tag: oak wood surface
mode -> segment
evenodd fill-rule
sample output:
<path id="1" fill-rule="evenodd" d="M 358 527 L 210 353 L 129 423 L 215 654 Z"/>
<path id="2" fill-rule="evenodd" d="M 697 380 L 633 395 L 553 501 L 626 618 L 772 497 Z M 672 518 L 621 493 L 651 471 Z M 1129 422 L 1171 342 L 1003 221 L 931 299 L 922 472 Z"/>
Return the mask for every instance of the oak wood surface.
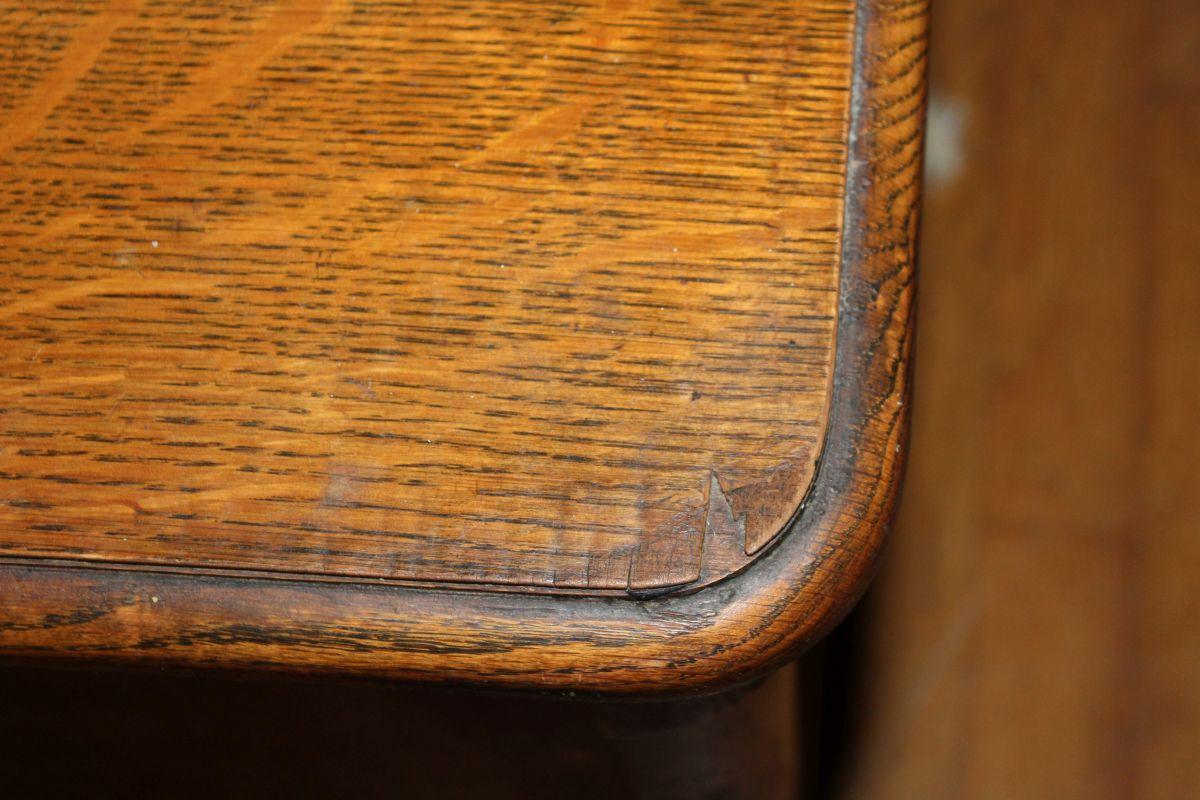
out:
<path id="1" fill-rule="evenodd" d="M 905 432 L 913 249 L 923 96 L 925 3 L 827 1 L 798 3 L 465 4 L 452 12 L 375 4 L 175 14 L 160 6 L 105 5 L 66 24 L 10 6 L 4 16 L 17 47 L 4 144 L 4 380 L 0 646 L 14 656 L 276 668 L 618 691 L 733 683 L 769 668 L 827 629 L 862 591 L 894 502 Z"/>
<path id="2" fill-rule="evenodd" d="M 458 4 L 286 3 L 177 8 L 175 4 L 9 5 L 0 39 L 16 46 L 0 79 L 11 87 L 2 142 L 3 447 L 2 555 L 600 590 L 648 589 L 723 577 L 783 529 L 807 489 L 820 444 L 831 374 L 853 24 L 852 2 L 560 3 L 502 1 Z M 706 541 L 706 516 L 727 508 L 738 523 Z"/>

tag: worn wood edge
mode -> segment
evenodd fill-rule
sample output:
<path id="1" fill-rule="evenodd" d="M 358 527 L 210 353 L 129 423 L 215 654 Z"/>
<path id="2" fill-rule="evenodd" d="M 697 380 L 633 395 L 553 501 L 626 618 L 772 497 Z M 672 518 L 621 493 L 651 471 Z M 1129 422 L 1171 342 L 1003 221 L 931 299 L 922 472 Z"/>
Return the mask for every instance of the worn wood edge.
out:
<path id="1" fill-rule="evenodd" d="M 644 600 L 511 594 L 163 573 L 5 562 L 0 568 L 0 655 L 19 660 L 120 663 L 339 674 L 596 693 L 637 693 L 715 689 L 751 680 L 814 642 L 850 609 L 868 583 L 896 503 L 907 436 L 914 269 L 923 119 L 927 1 L 859 0 L 853 95 L 836 362 L 825 444 L 809 491 L 789 529 L 738 574 L 701 588 Z"/>

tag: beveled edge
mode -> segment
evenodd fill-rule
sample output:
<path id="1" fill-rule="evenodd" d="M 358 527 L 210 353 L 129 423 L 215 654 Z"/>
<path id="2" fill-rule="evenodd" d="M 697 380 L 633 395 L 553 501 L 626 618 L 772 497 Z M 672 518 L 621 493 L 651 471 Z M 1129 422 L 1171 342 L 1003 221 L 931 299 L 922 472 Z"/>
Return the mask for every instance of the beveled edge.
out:
<path id="1" fill-rule="evenodd" d="M 189 576 L 148 570 L 91 568 L 13 560 L 0 562 L 0 657 L 23 660 L 321 673 L 593 693 L 638 693 L 716 689 L 750 680 L 816 641 L 854 605 L 870 578 L 897 500 L 908 428 L 917 220 L 925 90 L 927 0 L 859 0 L 834 377 L 824 446 L 811 487 L 789 529 L 740 573 L 701 588 L 649 599 L 528 595 L 216 575 Z"/>

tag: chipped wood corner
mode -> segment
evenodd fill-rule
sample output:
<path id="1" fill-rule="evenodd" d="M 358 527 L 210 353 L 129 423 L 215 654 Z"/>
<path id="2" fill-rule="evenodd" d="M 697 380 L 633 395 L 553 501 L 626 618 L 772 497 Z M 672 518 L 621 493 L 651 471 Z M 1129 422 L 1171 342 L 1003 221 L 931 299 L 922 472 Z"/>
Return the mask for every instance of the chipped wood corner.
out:
<path id="1" fill-rule="evenodd" d="M 743 534 L 743 552 L 747 557 L 758 553 L 774 538 L 784 532 L 798 513 L 811 486 L 812 472 L 807 463 L 788 460 L 765 473 L 765 477 L 752 483 L 725 492 L 728 506 Z"/>
<path id="2" fill-rule="evenodd" d="M 670 593 L 692 592 L 705 586 L 730 578 L 748 567 L 775 540 L 786 531 L 805 507 L 805 500 L 812 486 L 811 470 L 805 461 L 788 461 L 766 472 L 764 478 L 733 488 L 725 488 L 718 471 L 711 470 L 705 489 L 703 504 L 658 526 L 639 543 L 631 559 L 627 591 L 638 599 Z"/>

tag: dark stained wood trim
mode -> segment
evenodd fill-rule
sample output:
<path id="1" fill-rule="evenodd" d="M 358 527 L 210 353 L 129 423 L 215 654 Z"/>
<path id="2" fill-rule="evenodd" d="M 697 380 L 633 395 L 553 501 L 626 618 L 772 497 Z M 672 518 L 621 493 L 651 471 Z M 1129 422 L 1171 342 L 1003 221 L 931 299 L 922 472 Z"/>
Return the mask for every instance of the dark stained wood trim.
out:
<path id="1" fill-rule="evenodd" d="M 0 564 L 0 655 L 12 659 L 278 670 L 593 693 L 714 689 L 747 681 L 796 654 L 835 624 L 860 596 L 871 574 L 896 502 L 907 438 L 910 357 L 913 333 L 914 268 L 925 90 L 927 1 L 862 0 L 859 5 L 856 81 L 852 101 L 851 146 L 834 386 L 825 444 L 815 480 L 788 531 L 738 574 L 702 588 L 649 597 L 576 597 L 308 581 L 225 575 L 190 575 L 12 561 Z"/>

